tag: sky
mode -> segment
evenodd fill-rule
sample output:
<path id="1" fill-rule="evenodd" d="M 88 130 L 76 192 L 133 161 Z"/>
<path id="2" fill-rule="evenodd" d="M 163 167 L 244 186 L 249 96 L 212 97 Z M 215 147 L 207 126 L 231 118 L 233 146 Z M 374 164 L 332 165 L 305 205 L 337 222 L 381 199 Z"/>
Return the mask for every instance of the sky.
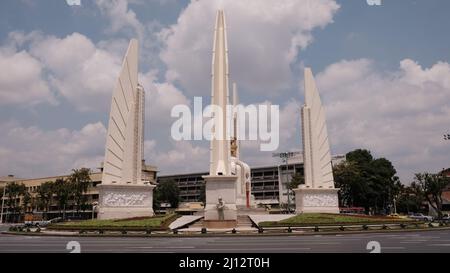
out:
<path id="1" fill-rule="evenodd" d="M 392 161 L 403 183 L 409 184 L 417 172 L 434 172 L 450 167 L 450 141 L 445 141 L 443 135 L 450 132 L 450 38 L 448 34 L 450 2 L 446 0 L 384 0 L 380 6 L 370 6 L 363 0 L 346 1 L 342 0 L 249 0 L 245 1 L 215 0 L 182 1 L 170 0 L 81 0 L 81 6 L 70 6 L 63 0 L 3 0 L 0 4 L 0 151 L 0 176 L 11 174 L 26 178 L 60 175 L 80 167 L 97 168 L 103 159 L 109 109 L 112 93 L 129 40 L 136 37 L 140 43 L 140 81 L 146 91 L 145 158 L 147 163 L 158 166 L 160 174 L 207 171 L 209 162 L 209 141 L 174 141 L 169 133 L 175 120 L 169 115 L 172 107 L 178 104 L 192 105 L 194 96 L 201 96 L 208 103 L 211 87 L 210 77 L 215 11 L 224 8 L 227 20 L 231 82 L 237 83 L 241 104 L 271 104 L 280 106 L 280 145 L 278 151 L 301 150 L 300 108 L 303 103 L 303 67 L 312 67 L 326 111 L 332 154 L 344 154 L 356 148 L 370 149 L 374 157 L 384 157 Z M 271 152 L 260 152 L 258 142 L 242 142 L 242 160 L 253 166 L 265 166 L 278 163 Z"/>

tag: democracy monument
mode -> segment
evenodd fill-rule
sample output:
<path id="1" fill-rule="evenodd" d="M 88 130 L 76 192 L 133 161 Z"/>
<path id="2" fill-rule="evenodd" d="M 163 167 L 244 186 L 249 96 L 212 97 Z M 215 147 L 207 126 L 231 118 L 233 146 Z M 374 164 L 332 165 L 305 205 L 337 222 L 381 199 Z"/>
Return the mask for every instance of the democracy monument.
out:
<path id="1" fill-rule="evenodd" d="M 138 82 L 138 40 L 131 40 L 112 97 L 101 184 L 99 194 L 99 219 L 115 219 L 152 216 L 153 190 L 155 186 L 142 178 L 144 119 L 145 115 L 144 100 L 144 89 Z M 212 57 L 212 78 L 211 105 L 220 108 L 221 114 L 213 117 L 214 123 L 210 145 L 209 175 L 203 176 L 206 190 L 206 202 L 204 210 L 204 226 L 235 227 L 239 208 L 250 208 L 254 205 L 252 200 L 250 167 L 240 159 L 240 147 L 238 129 L 238 113 L 228 113 L 229 95 L 229 71 L 226 21 L 224 11 L 218 10 L 216 17 Z M 304 169 L 305 183 L 295 189 L 296 213 L 339 213 L 337 190 L 334 186 L 330 148 L 328 137 L 325 112 L 311 70 L 305 68 L 305 104 L 301 110 Z M 238 106 L 237 86 L 233 83 L 233 105 Z M 231 114 L 232 133 L 228 132 L 227 119 Z"/>

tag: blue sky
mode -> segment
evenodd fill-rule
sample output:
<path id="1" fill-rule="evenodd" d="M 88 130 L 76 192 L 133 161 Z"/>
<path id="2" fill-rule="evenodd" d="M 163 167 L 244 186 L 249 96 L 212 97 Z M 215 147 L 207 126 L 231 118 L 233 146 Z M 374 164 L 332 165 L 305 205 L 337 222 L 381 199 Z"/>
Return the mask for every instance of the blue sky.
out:
<path id="1" fill-rule="evenodd" d="M 333 154 L 345 153 L 355 148 L 368 148 L 377 156 L 392 160 L 404 183 L 410 182 L 414 172 L 439 170 L 449 166 L 450 143 L 445 143 L 442 135 L 450 130 L 450 109 L 447 102 L 450 98 L 450 39 L 448 35 L 450 2 L 443 0 L 413 1 L 383 1 L 382 6 L 370 6 L 363 0 L 345 1 L 323 0 L 262 1 L 254 0 L 245 5 L 235 1 L 115 0 L 82 1 L 82 6 L 69 6 L 62 0 L 5 0 L 0 3 L 0 65 L 3 75 L 0 79 L 0 123 L 4 129 L 0 134 L 0 176 L 11 173 L 24 177 L 31 177 L 63 174 L 79 166 L 97 167 L 103 156 L 104 137 L 112 88 L 129 39 L 139 37 L 141 46 L 141 82 L 147 91 L 146 162 L 159 166 L 161 173 L 170 173 L 206 170 L 209 154 L 207 141 L 177 143 L 170 139 L 170 127 L 174 120 L 169 115 L 172 105 L 193 102 L 193 96 L 202 96 L 208 102 L 210 63 L 215 9 L 225 8 L 228 24 L 231 77 L 238 84 L 241 101 L 246 104 L 268 102 L 281 105 L 281 144 L 279 150 L 301 150 L 299 107 L 303 102 L 302 67 L 312 66 L 327 111 L 329 131 Z M 245 143 L 242 158 L 252 165 L 268 165 L 274 163 L 270 153 L 259 152 L 252 143 Z"/>

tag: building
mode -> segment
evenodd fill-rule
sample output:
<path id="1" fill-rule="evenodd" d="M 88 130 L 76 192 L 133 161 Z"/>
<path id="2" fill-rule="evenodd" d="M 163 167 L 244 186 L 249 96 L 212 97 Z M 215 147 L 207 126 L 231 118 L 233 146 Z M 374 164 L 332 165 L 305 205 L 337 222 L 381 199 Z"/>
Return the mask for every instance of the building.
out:
<path id="1" fill-rule="evenodd" d="M 27 191 L 31 197 L 31 201 L 26 208 L 21 208 L 21 213 L 32 213 L 37 215 L 46 213 L 47 218 L 53 218 L 61 215 L 63 208 L 59 208 L 57 201 L 56 196 L 53 196 L 53 199 L 50 203 L 49 210 L 46 212 L 44 208 L 40 208 L 37 202 L 38 192 L 39 189 L 42 184 L 49 181 L 54 182 L 58 179 L 68 180 L 69 175 L 27 179 L 18 178 L 11 175 L 4 177 L 0 177 L 0 189 L 4 189 L 7 184 L 14 182 L 25 185 Z M 93 206 L 99 204 L 99 190 L 97 186 L 101 184 L 102 176 L 102 168 L 99 168 L 99 170 L 95 171 L 90 174 L 91 181 L 89 185 L 88 190 L 85 194 L 87 197 L 86 208 L 80 212 L 82 218 L 87 219 L 97 215 L 97 211 L 93 210 Z M 156 184 L 157 170 L 155 166 L 147 165 L 143 161 L 142 176 L 153 184 Z M 68 204 L 65 208 L 65 215 L 67 218 L 76 217 L 76 208 L 73 198 L 68 200 Z M 5 201 L 3 211 L 3 220 L 11 218 L 12 212 Z M 18 200 L 18 203 L 23 204 L 22 200 Z M 8 193 L 4 198 L 6 201 Z"/>
<path id="2" fill-rule="evenodd" d="M 277 205 L 287 203 L 287 182 L 290 182 L 293 176 L 298 173 L 303 175 L 303 164 L 302 155 L 291 158 L 287 164 L 251 168 L 251 191 L 257 205 L 258 204 Z M 198 172 L 192 173 L 168 175 L 158 176 L 157 183 L 163 183 L 166 181 L 172 180 L 176 182 L 180 190 L 180 202 L 196 202 L 203 201 L 204 197 L 204 191 L 205 183 L 202 177 L 208 172 Z M 345 160 L 345 156 L 341 155 L 337 155 L 332 157 L 333 164 L 337 164 Z M 294 196 L 290 191 L 291 203 L 292 205 Z"/>

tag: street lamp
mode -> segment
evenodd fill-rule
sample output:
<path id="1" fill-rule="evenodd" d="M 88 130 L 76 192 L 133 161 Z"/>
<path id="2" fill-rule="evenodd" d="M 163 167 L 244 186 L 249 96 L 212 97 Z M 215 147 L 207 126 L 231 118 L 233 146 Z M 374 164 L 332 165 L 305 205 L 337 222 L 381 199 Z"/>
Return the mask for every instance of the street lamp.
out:
<path id="1" fill-rule="evenodd" d="M 2 202 L 1 209 L 0 220 L 0 224 L 4 223 L 3 222 L 3 214 L 4 204 L 6 192 L 6 188 L 7 184 L 6 182 L 5 185 L 3 189 Z"/>
<path id="2" fill-rule="evenodd" d="M 285 164 L 286 172 L 286 179 L 287 197 L 287 208 L 289 214 L 290 212 L 290 192 L 288 184 L 288 162 L 289 158 L 293 157 L 301 153 L 297 152 L 283 152 L 281 153 L 273 153 L 273 157 L 277 157 L 281 158 L 283 163 Z M 281 178 L 281 173 L 280 176 Z"/>

